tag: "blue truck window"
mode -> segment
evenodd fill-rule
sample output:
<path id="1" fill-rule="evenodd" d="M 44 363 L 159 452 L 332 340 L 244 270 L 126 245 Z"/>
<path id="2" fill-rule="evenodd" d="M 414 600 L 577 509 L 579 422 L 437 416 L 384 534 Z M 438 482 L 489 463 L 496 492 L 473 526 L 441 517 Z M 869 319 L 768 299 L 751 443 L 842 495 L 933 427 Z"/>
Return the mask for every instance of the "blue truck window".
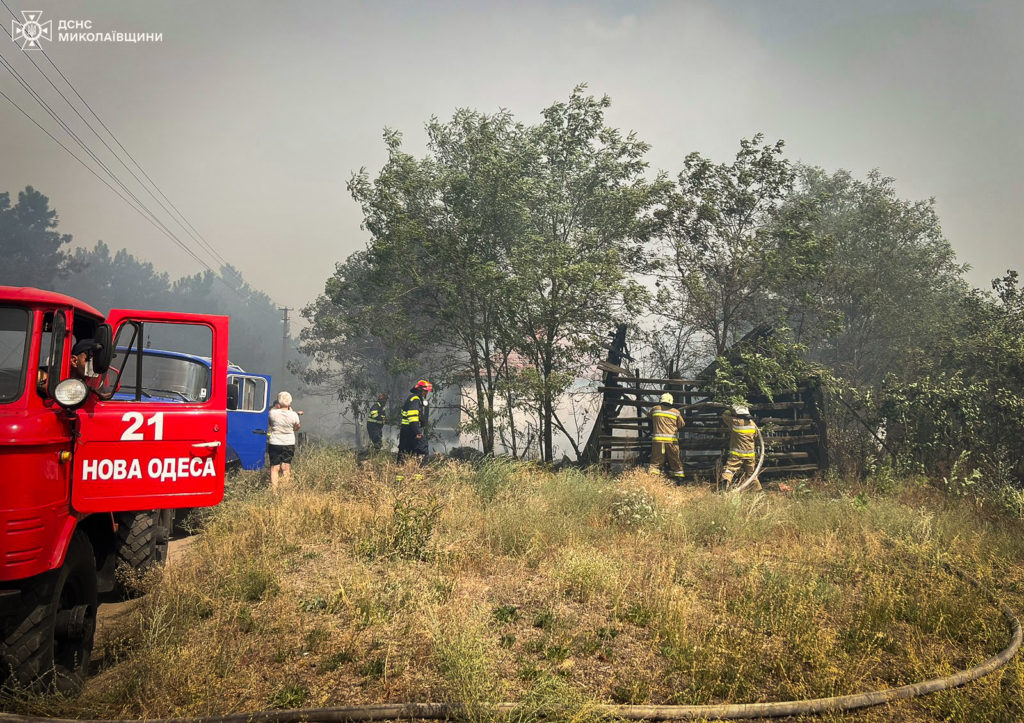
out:
<path id="1" fill-rule="evenodd" d="M 268 393 L 271 377 L 246 372 L 235 364 L 229 364 L 227 384 L 237 392 L 238 407 L 227 412 L 227 453 L 229 466 L 233 463 L 245 469 L 261 469 L 265 464 L 267 423 L 269 414 Z M 143 389 L 147 400 L 171 403 L 200 402 L 206 399 L 211 386 L 209 358 L 181 352 L 147 348 L 142 350 Z M 124 370 L 118 392 L 114 395 L 114 399 L 134 399 L 137 349 L 117 348 L 117 357 L 123 360 Z"/>

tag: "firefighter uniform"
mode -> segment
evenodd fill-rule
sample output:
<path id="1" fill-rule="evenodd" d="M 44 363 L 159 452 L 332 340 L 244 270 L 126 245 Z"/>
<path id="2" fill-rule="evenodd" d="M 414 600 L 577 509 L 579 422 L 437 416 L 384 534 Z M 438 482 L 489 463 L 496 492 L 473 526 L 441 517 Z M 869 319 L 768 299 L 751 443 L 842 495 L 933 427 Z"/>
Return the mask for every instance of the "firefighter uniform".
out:
<path id="1" fill-rule="evenodd" d="M 368 415 L 366 425 L 371 447 L 380 450 L 383 444 L 383 428 L 387 421 L 386 403 L 387 398 L 382 395 L 374 404 Z"/>
<path id="2" fill-rule="evenodd" d="M 424 431 L 428 421 L 428 407 L 425 395 L 429 392 L 429 387 L 422 386 L 423 382 L 414 387 L 402 406 L 398 456 L 400 462 L 405 455 L 420 455 L 422 463 L 426 461 L 429 451 L 428 443 Z"/>
<path id="3" fill-rule="evenodd" d="M 666 393 L 661 397 L 661 402 L 652 409 L 650 416 L 652 431 L 652 447 L 651 460 L 647 471 L 652 474 L 660 472 L 664 461 L 668 462 L 671 477 L 677 481 L 681 481 L 684 476 L 683 466 L 681 461 L 678 435 L 685 425 L 684 421 L 680 412 L 672 406 L 673 399 L 671 394 Z"/>
<path id="4" fill-rule="evenodd" d="M 741 471 L 743 476 L 748 476 L 753 474 L 755 466 L 755 438 L 757 429 L 749 414 L 737 413 L 733 410 L 726 410 L 722 416 L 724 425 L 729 432 L 729 447 L 724 468 L 721 475 L 721 482 L 723 486 L 728 487 L 737 473 Z M 755 486 L 760 490 L 760 483 Z"/>

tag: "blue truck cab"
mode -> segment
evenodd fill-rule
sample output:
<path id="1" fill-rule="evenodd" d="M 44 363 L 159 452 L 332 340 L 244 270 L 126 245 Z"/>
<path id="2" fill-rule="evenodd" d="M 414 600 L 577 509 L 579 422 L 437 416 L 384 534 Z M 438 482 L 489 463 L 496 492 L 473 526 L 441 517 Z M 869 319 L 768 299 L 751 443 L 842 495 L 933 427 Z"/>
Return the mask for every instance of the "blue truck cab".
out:
<path id="1" fill-rule="evenodd" d="M 140 361 L 135 353 L 119 347 L 111 363 L 123 368 L 119 389 L 135 389 L 140 368 L 143 382 L 139 391 L 145 400 L 171 403 L 204 400 L 210 391 L 211 363 L 209 358 L 181 352 L 144 349 Z M 265 460 L 271 376 L 249 373 L 234 363 L 228 363 L 227 465 L 251 470 L 263 468 Z M 113 398 L 125 400 L 135 398 L 133 393 L 116 391 Z"/>

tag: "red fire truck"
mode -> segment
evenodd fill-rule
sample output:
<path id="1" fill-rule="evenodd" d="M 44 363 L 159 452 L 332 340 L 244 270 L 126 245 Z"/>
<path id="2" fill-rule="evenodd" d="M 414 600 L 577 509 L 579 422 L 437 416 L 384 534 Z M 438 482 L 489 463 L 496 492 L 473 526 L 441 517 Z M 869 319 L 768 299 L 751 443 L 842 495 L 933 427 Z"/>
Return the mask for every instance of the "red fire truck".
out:
<path id="1" fill-rule="evenodd" d="M 223 497 L 226 441 L 228 318 L 222 316 L 113 309 L 106 318 L 93 307 L 65 295 L 36 289 L 0 287 L 0 678 L 41 689 L 77 693 L 84 681 L 93 642 L 99 593 L 117 591 L 117 565 L 145 568 L 165 555 L 170 509 L 216 506 Z M 159 348 L 176 348 L 212 359 L 210 381 L 200 398 L 171 405 L 143 383 L 160 384 L 144 368 L 150 343 Z M 84 370 L 70 358 L 76 346 L 93 348 Z M 120 385 L 121 372 L 131 366 L 135 387 Z"/>

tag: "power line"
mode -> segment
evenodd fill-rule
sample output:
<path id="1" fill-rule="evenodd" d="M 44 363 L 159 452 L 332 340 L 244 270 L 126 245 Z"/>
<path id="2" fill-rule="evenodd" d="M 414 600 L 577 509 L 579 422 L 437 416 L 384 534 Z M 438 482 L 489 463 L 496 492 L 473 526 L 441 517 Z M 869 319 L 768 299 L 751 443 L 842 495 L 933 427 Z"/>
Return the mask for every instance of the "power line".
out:
<path id="1" fill-rule="evenodd" d="M 170 210 L 153 193 L 95 129 L 81 113 L 78 109 L 53 82 L 39 66 L 30 55 L 29 60 L 37 70 L 50 85 L 75 113 L 78 117 L 103 145 L 136 181 L 161 207 L 169 216 L 177 222 Z M 74 88 L 49 57 L 45 55 L 45 51 L 40 48 L 44 55 L 57 70 L 73 90 Z M 223 265 L 224 261 L 211 247 L 209 251 L 216 261 Z M 190 236 L 191 234 L 186 227 L 181 226 Z M 0 0 L 9 11 L 10 9 L 3 0 Z M 199 243 L 198 239 L 192 236 L 193 240 Z M 109 128 L 106 132 L 110 133 Z M 110 137 L 114 138 L 113 133 Z"/>
<path id="2" fill-rule="evenodd" d="M 172 220 L 222 267 L 230 265 L 211 243 L 206 239 L 168 197 L 136 160 L 44 49 L 38 48 L 44 57 L 115 143 L 167 204 L 163 203 L 137 175 L 35 61 L 30 55 L 26 54 L 30 62 L 96 137 Z M 141 215 L 148 214 L 148 221 L 169 238 L 198 263 L 212 273 L 213 269 L 194 253 L 192 249 L 162 222 L 151 209 L 121 181 L 13 67 L 8 61 L 3 61 L 5 66 L 26 90 L 50 115 L 136 203 L 142 211 L 104 181 L 106 185 Z M 248 303 L 248 299 L 219 275 L 215 274 L 224 286 L 242 301 Z M 55 141 L 57 140 L 8 97 L 9 101 Z M 99 179 L 104 180 L 68 149 L 57 141 L 67 151 Z M 16 21 L 17 17 L 5 0 L 0 1 Z"/>
<path id="3" fill-rule="evenodd" d="M 109 189 L 120 197 L 139 214 L 143 213 L 138 209 L 126 198 L 122 195 L 105 179 L 100 176 L 87 164 L 83 161 L 72 151 L 40 124 L 4 92 L 0 89 L 0 95 L 10 102 L 13 106 L 62 148 L 100 181 L 106 185 Z"/>
<path id="4" fill-rule="evenodd" d="M 218 260 L 223 265 L 229 264 L 173 203 L 152 179 L 94 110 L 90 104 L 85 100 L 70 81 L 44 50 L 40 48 L 43 55 L 108 134 L 159 194 L 167 202 L 188 228 L 195 233 L 194 239 L 203 244 Z M 10 10 L 4 1 L 0 0 Z"/>
<path id="5" fill-rule="evenodd" d="M 161 201 L 132 170 L 79 111 L 75 106 L 53 82 L 39 66 L 31 55 L 27 57 L 36 69 L 117 160 L 178 225 L 190 235 L 194 241 L 205 247 L 220 265 L 227 265 L 226 261 L 210 243 L 206 241 L 163 192 L 119 140 L 80 93 L 70 80 L 43 49 L 39 47 L 41 53 L 111 138 L 132 162 L 160 195 L 174 210 L 187 226 L 182 224 Z M 5 0 L 0 1 L 16 21 L 16 16 Z"/>
<path id="6" fill-rule="evenodd" d="M 82 114 L 75 105 L 60 89 L 35 61 L 31 55 L 26 52 L 26 57 L 36 69 L 86 126 L 129 173 L 135 180 L 192 239 L 204 247 L 219 265 L 227 265 L 226 261 L 206 239 L 199 240 L 193 232 L 195 229 L 145 172 L 77 90 L 71 82 L 44 50 L 40 49 L 46 59 L 112 138 L 164 198 L 185 221 L 188 227 L 182 224 L 167 207 L 132 170 Z M 127 193 L 164 229 L 166 235 L 172 236 L 181 248 L 204 267 L 212 271 L 208 264 L 200 259 L 169 229 L 156 216 L 96 155 L 40 96 L 10 63 L 5 61 L 4 64 L 22 85 L 47 111 L 106 172 Z M 17 17 L 5 0 L 0 1 L 16 21 Z"/>
<path id="7" fill-rule="evenodd" d="M 14 100 L 0 89 L 0 96 L 2 96 L 52 140 L 116 195 L 144 219 L 152 224 L 153 222 L 143 211 L 138 208 L 126 197 L 84 161 L 52 134 L 14 101 Z M 178 240 L 154 224 L 157 229 L 166 234 L 173 242 Z M 186 248 L 186 252 L 193 256 L 195 260 L 202 264 L 202 260 L 197 258 Z"/>
<path id="8" fill-rule="evenodd" d="M 209 265 L 199 257 L 171 231 L 158 218 L 106 165 L 78 135 L 24 78 L 11 63 L 0 55 L 0 62 L 29 94 L 50 116 L 59 126 L 65 130 L 94 161 L 138 206 L 133 205 L 120 193 L 115 192 L 134 209 L 181 248 L 198 263 L 208 270 L 212 271 Z M 32 119 L 37 126 L 42 127 L 39 123 Z M 50 137 L 56 140 L 52 135 L 47 132 Z"/>

